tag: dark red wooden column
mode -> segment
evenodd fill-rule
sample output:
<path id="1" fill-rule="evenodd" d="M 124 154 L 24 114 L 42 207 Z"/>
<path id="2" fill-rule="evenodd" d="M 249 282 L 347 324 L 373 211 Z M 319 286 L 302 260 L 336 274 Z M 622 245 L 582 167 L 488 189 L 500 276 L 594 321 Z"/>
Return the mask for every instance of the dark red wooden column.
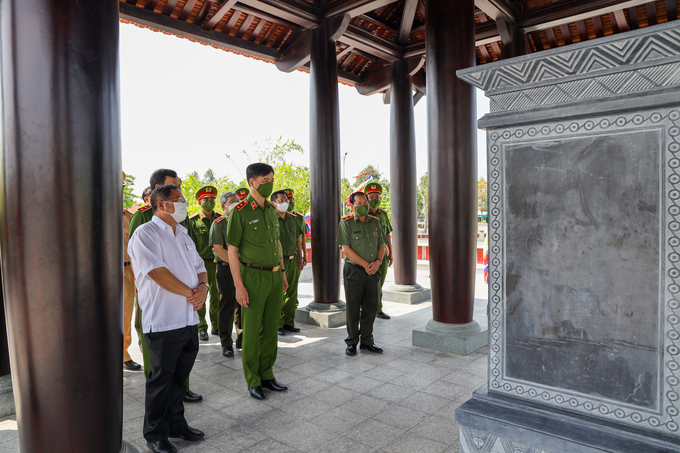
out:
<path id="1" fill-rule="evenodd" d="M 122 203 L 118 51 L 119 45 L 118 0 L 4 0 L 0 2 L 2 74 L 3 137 L 0 208 L 3 278 L 13 384 L 22 453 L 69 452 L 120 453 L 122 446 L 122 221 L 120 211 Z"/>
<path id="2" fill-rule="evenodd" d="M 328 23 L 325 19 L 320 25 L 312 30 L 310 69 L 310 170 L 312 262 L 313 270 L 314 301 L 307 307 L 311 309 L 327 309 L 328 304 L 337 304 L 340 296 L 340 253 L 336 241 L 341 212 L 339 119 L 338 82 L 335 42 L 330 39 Z"/>
<path id="3" fill-rule="evenodd" d="M 392 222 L 396 227 L 392 235 L 393 247 L 395 255 L 394 274 L 396 285 L 415 285 L 417 274 L 417 202 L 416 198 L 417 186 L 415 134 L 412 83 L 407 61 L 399 59 L 391 64 L 390 132 L 390 171 L 392 182 L 391 188 L 393 201 L 391 206 Z"/>
<path id="4" fill-rule="evenodd" d="M 476 111 L 474 87 L 456 78 L 456 70 L 475 66 L 475 39 L 474 0 L 427 0 L 426 4 L 426 58 L 428 125 L 430 252 L 431 288 L 434 321 L 451 324 L 463 324 L 473 321 L 475 277 L 476 272 L 477 188 Z"/>

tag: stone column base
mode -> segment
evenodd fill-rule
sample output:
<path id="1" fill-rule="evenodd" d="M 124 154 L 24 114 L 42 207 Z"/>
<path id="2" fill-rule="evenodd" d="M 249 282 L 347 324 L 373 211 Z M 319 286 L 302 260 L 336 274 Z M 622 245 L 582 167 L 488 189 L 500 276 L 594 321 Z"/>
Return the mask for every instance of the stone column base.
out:
<path id="1" fill-rule="evenodd" d="M 492 452 L 499 453 L 530 452 L 535 453 L 600 453 L 604 452 L 621 453 L 660 453 L 680 451 L 680 440 L 666 437 L 614 423 L 529 403 L 488 392 L 486 385 L 474 393 L 473 397 L 456 410 L 455 418 L 460 427 L 460 453 Z"/>
<path id="2" fill-rule="evenodd" d="M 413 304 L 431 299 L 431 293 L 430 289 L 424 288 L 419 284 L 409 285 L 402 285 L 392 284 L 387 289 L 383 289 L 383 295 L 382 299 L 385 301 L 407 304 Z"/>
<path id="3" fill-rule="evenodd" d="M 466 355 L 467 355 L 488 344 L 488 337 L 487 330 L 482 330 L 479 324 L 475 321 L 465 324 L 448 324 L 430 320 L 424 328 L 414 329 L 412 332 L 412 345 L 419 346 Z"/>
<path id="4" fill-rule="evenodd" d="M 306 307 L 296 308 L 295 321 L 297 322 L 315 325 L 322 327 L 330 328 L 344 326 L 346 323 L 346 306 L 342 300 L 332 304 L 325 303 L 311 302 Z"/>
<path id="5" fill-rule="evenodd" d="M 13 394 L 13 390 L 11 378 L 11 375 L 8 375 L 0 377 L 0 418 L 15 414 L 15 404 Z"/>
<path id="6" fill-rule="evenodd" d="M 119 453 L 139 453 L 139 451 L 137 448 L 123 440 L 122 445 L 121 452 Z"/>

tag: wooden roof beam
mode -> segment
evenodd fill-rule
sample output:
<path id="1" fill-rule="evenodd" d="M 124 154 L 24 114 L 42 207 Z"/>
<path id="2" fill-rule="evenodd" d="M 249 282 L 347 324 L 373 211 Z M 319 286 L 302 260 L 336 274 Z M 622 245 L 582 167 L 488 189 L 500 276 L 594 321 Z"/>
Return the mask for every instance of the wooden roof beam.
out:
<path id="1" fill-rule="evenodd" d="M 353 24 L 349 24 L 345 33 L 337 39 L 347 45 L 352 46 L 378 58 L 388 61 L 395 61 L 403 56 L 402 47 L 392 42 L 373 35 L 369 31 L 357 26 Z"/>
<path id="2" fill-rule="evenodd" d="M 419 0 L 405 0 L 397 34 L 397 43 L 401 45 L 405 44 L 408 42 L 414 22 L 415 15 Z"/>
<path id="3" fill-rule="evenodd" d="M 329 4 L 326 13 L 326 17 L 330 18 L 346 14 L 349 14 L 351 17 L 355 17 L 361 14 L 378 9 L 389 4 L 394 3 L 395 0 L 336 0 Z"/>
<path id="4" fill-rule="evenodd" d="M 214 31 L 204 30 L 199 26 L 151 11 L 139 8 L 135 6 L 121 2 L 119 13 L 120 18 L 137 24 L 210 45 L 243 53 L 272 61 L 276 61 L 280 58 L 281 54 L 278 50 L 259 44 Z"/>
<path id="5" fill-rule="evenodd" d="M 339 81 L 352 85 L 357 85 L 361 83 L 361 78 L 358 76 L 340 69 L 337 70 L 338 76 Z M 309 72 L 310 68 L 309 62 L 302 67 Z"/>
<path id="6" fill-rule="evenodd" d="M 320 23 L 322 18 L 322 10 L 318 7 L 302 0 L 239 0 L 239 3 L 246 5 L 279 18 L 306 28 L 310 28 Z"/>
<path id="7" fill-rule="evenodd" d="M 291 36 L 292 44 L 282 51 L 281 57 L 276 63 L 277 68 L 284 72 L 291 72 L 304 66 L 310 61 L 311 55 L 312 33 L 312 29 L 304 29 L 299 31 L 296 36 Z M 333 41 L 343 34 L 349 24 L 350 17 L 347 15 L 330 20 L 328 24 L 329 34 L 329 39 Z"/>
<path id="8" fill-rule="evenodd" d="M 227 0 L 222 4 L 213 16 L 202 24 L 201 27 L 206 30 L 213 30 L 220 22 L 224 17 L 236 4 L 236 0 Z"/>
<path id="9" fill-rule="evenodd" d="M 188 18 L 191 13 L 197 2 L 197 0 L 188 0 L 185 4 L 180 14 L 179 15 L 179 19 L 183 21 L 184 21 Z"/>
<path id="10" fill-rule="evenodd" d="M 499 18 L 503 17 L 512 22 L 516 22 L 517 13 L 517 9 L 511 0 L 475 0 L 475 5 L 488 16 L 495 21 Z"/>
<path id="11" fill-rule="evenodd" d="M 360 85 L 356 85 L 356 88 L 359 93 L 363 95 L 369 95 L 384 91 L 386 89 L 391 85 L 391 64 L 387 64 L 369 75 L 364 79 Z M 422 68 L 425 62 L 425 56 L 420 56 L 407 61 L 409 75 L 413 76 L 415 74 Z"/>
<path id="12" fill-rule="evenodd" d="M 489 21 L 476 25 L 476 46 L 480 46 L 501 40 L 497 23 Z M 403 46 L 404 58 L 410 58 L 425 54 L 425 41 L 423 40 Z"/>
<path id="13" fill-rule="evenodd" d="M 525 33 L 558 27 L 563 24 L 567 24 L 599 16 L 607 15 L 610 13 L 648 3 L 650 0 L 561 0 L 545 4 L 543 6 L 532 8 L 520 14 L 517 19 L 518 22 Z"/>

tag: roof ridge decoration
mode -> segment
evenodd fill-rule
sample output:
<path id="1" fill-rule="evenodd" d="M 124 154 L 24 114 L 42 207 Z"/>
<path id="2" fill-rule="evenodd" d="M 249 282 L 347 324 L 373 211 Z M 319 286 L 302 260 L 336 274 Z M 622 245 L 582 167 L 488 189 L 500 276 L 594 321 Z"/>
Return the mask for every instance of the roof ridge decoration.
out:
<path id="1" fill-rule="evenodd" d="M 569 103 L 677 85 L 680 78 L 680 25 L 676 21 L 649 27 L 634 31 L 598 39 L 458 71 L 457 76 L 467 82 L 484 90 L 490 99 L 491 113 Z M 658 60 L 668 60 L 666 65 Z"/>

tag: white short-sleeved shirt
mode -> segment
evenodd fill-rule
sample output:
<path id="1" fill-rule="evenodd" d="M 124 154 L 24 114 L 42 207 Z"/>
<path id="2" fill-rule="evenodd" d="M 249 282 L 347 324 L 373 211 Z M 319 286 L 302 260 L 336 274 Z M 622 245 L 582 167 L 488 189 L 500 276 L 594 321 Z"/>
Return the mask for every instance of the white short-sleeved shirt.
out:
<path id="1" fill-rule="evenodd" d="M 206 271 L 203 259 L 199 255 L 193 242 L 182 225 L 176 224 L 176 233 L 173 233 L 172 227 L 157 216 L 153 216 L 151 221 L 140 226 L 129 240 L 128 250 L 132 263 L 138 291 L 139 305 L 142 311 L 142 329 L 144 333 L 166 331 L 198 324 L 198 316 L 193 307 L 184 296 L 170 292 L 160 287 L 148 274 L 152 270 L 165 267 L 179 280 L 192 289 L 199 285 L 198 274 Z"/>

